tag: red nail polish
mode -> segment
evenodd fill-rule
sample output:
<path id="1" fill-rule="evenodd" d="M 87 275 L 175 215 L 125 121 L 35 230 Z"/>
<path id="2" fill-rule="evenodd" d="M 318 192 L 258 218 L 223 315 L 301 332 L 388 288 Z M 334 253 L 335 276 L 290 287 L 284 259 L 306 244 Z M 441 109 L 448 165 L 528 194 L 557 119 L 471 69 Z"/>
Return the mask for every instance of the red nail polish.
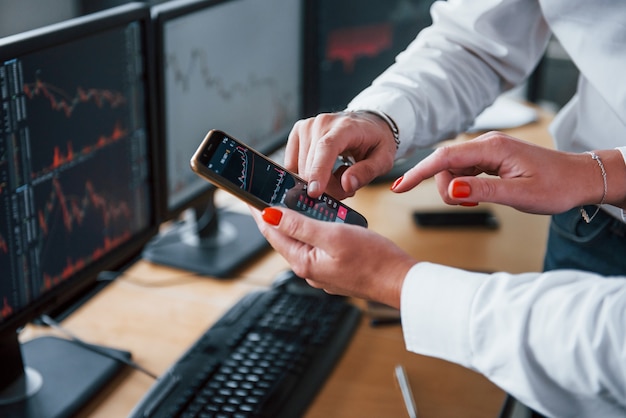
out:
<path id="1" fill-rule="evenodd" d="M 265 208 L 262 212 L 262 217 L 265 222 L 269 224 L 274 226 L 278 226 L 281 220 L 282 216 L 282 211 L 279 210 L 273 207 L 267 207 L 269 208 Z"/>
<path id="2" fill-rule="evenodd" d="M 471 192 L 471 189 L 470 184 L 464 181 L 455 181 L 452 185 L 451 193 L 452 197 L 457 198 L 466 198 L 470 196 Z"/>
<path id="3" fill-rule="evenodd" d="M 478 203 L 476 202 L 463 202 L 459 205 L 466 207 L 473 207 L 478 206 Z"/>
<path id="4" fill-rule="evenodd" d="M 403 180 L 403 176 L 401 176 L 401 177 L 395 180 L 390 189 L 393 191 L 402 181 Z"/>

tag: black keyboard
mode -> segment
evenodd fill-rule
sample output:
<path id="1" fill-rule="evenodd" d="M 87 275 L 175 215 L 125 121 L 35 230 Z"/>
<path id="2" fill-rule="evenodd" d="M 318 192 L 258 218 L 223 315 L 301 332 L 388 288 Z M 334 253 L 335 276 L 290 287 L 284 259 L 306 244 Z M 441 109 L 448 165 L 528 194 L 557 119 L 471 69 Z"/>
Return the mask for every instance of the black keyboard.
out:
<path id="1" fill-rule="evenodd" d="M 193 346 L 159 379 L 132 412 L 130 417 L 204 418 L 213 417 L 297 417 L 302 415 L 344 351 L 359 321 L 360 310 L 340 297 L 330 295 L 318 290 L 284 285 L 271 289 L 250 293 L 239 301 L 195 342 Z"/>

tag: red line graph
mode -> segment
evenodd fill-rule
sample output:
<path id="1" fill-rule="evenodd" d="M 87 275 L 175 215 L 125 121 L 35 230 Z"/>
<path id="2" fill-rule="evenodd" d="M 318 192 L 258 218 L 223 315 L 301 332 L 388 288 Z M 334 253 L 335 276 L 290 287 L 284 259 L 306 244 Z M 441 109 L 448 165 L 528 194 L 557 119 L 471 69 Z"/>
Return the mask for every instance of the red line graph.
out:
<path id="1" fill-rule="evenodd" d="M 281 187 L 284 181 L 285 175 L 286 175 L 285 171 L 278 168 L 279 167 L 274 167 L 274 171 L 278 174 L 276 180 L 276 182 L 273 193 L 272 192 L 271 202 L 275 202 L 278 198 L 278 194 Z"/>
<path id="2" fill-rule="evenodd" d="M 45 272 L 43 275 L 42 291 L 48 290 L 55 285 L 72 276 L 76 272 L 82 270 L 88 262 L 92 262 L 100 258 L 111 250 L 129 239 L 132 233 L 128 232 L 125 232 L 118 236 L 111 238 L 105 237 L 102 247 L 95 248 L 90 257 L 82 258 L 75 260 L 68 257 L 64 267 L 58 275 L 51 275 Z"/>
<path id="3" fill-rule="evenodd" d="M 354 64 L 357 58 L 362 57 L 374 57 L 383 51 L 392 47 L 393 29 L 390 23 L 377 24 L 336 30 L 329 34 L 326 52 L 326 59 L 330 61 L 339 60 L 343 62 L 344 71 L 347 73 L 352 73 L 354 69 Z"/>
<path id="4" fill-rule="evenodd" d="M 55 178 L 52 181 L 52 189 L 48 200 L 38 212 L 38 223 L 43 236 L 48 236 L 54 216 L 61 216 L 63 226 L 67 232 L 71 233 L 77 227 L 86 225 L 88 211 L 95 211 L 102 217 L 104 230 L 111 227 L 113 222 L 119 219 L 131 219 L 132 215 L 131 210 L 126 202 L 107 202 L 107 199 L 96 191 L 91 181 L 87 180 L 84 187 L 84 192 L 82 196 L 66 195 L 59 180 Z M 125 230 L 114 236 L 103 236 L 102 244 L 94 249 L 89 256 L 77 259 L 67 258 L 64 265 L 59 274 L 54 274 L 43 273 L 42 291 L 48 289 L 71 276 L 77 271 L 83 269 L 86 264 L 98 259 L 115 247 L 129 239 L 131 235 L 130 231 Z"/>
<path id="5" fill-rule="evenodd" d="M 89 145 L 84 147 L 79 151 L 78 155 L 86 155 L 96 150 L 104 147 L 121 139 L 125 138 L 128 132 L 118 123 L 114 127 L 112 133 L 109 135 L 101 135 L 93 145 Z M 52 160 L 53 160 L 49 168 L 52 170 L 56 169 L 72 161 L 77 155 L 73 149 L 72 143 L 68 141 L 65 154 L 64 155 L 59 146 L 55 146 Z M 32 176 L 36 176 L 35 172 Z"/>
<path id="6" fill-rule="evenodd" d="M 7 252 L 8 254 L 8 246 L 6 241 L 4 237 L 0 234 L 0 251 L 1 251 L 6 254 Z"/>
<path id="7" fill-rule="evenodd" d="M 86 89 L 78 87 L 73 95 L 53 85 L 38 79 L 34 82 L 24 84 L 23 91 L 30 100 L 36 97 L 41 96 L 48 100 L 50 105 L 53 110 L 60 111 L 64 113 L 67 118 L 71 117 L 76 107 L 81 104 L 92 102 L 101 109 L 106 102 L 113 108 L 121 106 L 126 103 L 126 98 L 119 92 L 103 89 L 90 88 Z"/>
<path id="8" fill-rule="evenodd" d="M 9 305 L 7 297 L 4 297 L 3 302 L 2 308 L 0 310 L 0 317 L 5 318 L 9 317 L 13 312 L 13 308 Z"/>
<path id="9" fill-rule="evenodd" d="M 85 192 L 82 197 L 72 196 L 66 196 L 58 179 L 52 179 L 53 186 L 50 197 L 44 207 L 38 211 L 38 223 L 44 235 L 47 235 L 49 231 L 50 217 L 55 213 L 58 207 L 61 211 L 63 223 L 67 232 L 72 232 L 75 225 L 82 225 L 88 208 L 92 208 L 101 213 L 105 228 L 110 226 L 112 220 L 122 218 L 130 219 L 131 215 L 131 211 L 129 207 L 125 202 L 115 203 L 107 203 L 106 199 L 95 191 L 92 183 L 88 179 L 85 183 Z"/>

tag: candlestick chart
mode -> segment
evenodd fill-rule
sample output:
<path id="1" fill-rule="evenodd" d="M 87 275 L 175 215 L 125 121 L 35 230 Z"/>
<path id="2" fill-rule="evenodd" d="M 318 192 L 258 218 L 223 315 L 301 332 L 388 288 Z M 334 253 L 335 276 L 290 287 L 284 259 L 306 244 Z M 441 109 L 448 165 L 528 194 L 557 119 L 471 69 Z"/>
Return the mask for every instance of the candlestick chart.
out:
<path id="1" fill-rule="evenodd" d="M 98 50 L 78 43 L 73 49 L 57 49 L 4 62 L 0 67 L 0 91 L 4 92 L 1 110 L 3 135 L 0 139 L 0 203 L 3 215 L 0 221 L 0 271 L 7 272 L 10 278 L 0 283 L 0 319 L 92 264 L 126 241 L 141 228 L 148 198 L 141 187 L 145 149 L 136 146 L 140 132 L 134 122 L 137 107 L 133 88 L 134 76 L 111 68 L 127 68 L 123 49 L 105 58 L 98 56 Z M 82 49 L 81 56 L 94 59 L 75 60 L 72 56 Z M 46 66 L 50 61 L 63 62 L 63 66 Z"/>

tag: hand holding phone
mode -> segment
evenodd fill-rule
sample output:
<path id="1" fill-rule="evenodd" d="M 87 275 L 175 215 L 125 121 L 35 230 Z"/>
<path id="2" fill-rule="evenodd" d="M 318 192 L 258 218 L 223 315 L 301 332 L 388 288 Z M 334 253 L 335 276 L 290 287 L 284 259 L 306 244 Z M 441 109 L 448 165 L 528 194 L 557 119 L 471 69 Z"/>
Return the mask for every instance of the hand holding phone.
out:
<path id="1" fill-rule="evenodd" d="M 191 169 L 202 177 L 260 210 L 273 205 L 280 205 L 300 212 L 314 219 L 367 226 L 367 220 L 359 213 L 327 194 L 323 194 L 317 198 L 311 198 L 307 193 L 307 182 L 278 164 L 231 136 L 219 130 L 210 130 L 191 159 Z"/>

